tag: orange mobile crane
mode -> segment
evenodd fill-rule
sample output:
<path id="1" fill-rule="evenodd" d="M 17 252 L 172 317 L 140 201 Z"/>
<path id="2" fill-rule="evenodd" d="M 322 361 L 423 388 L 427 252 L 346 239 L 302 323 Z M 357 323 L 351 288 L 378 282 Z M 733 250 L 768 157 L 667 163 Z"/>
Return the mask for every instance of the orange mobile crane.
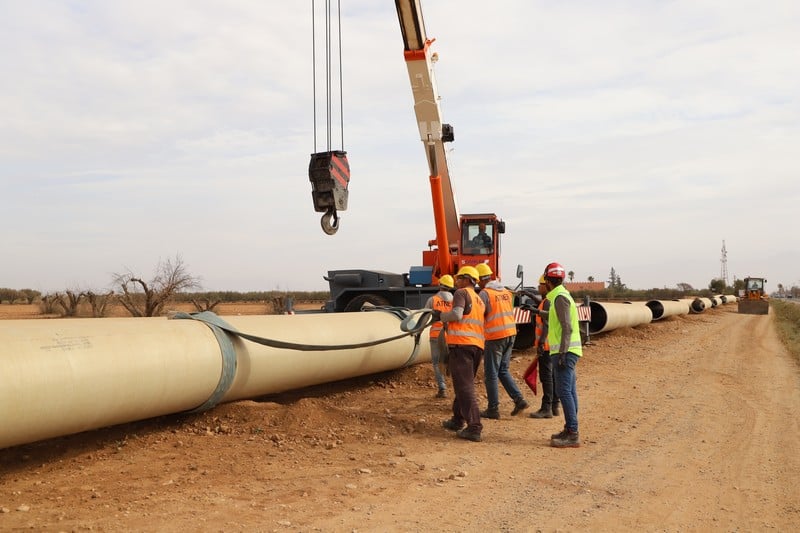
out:
<path id="1" fill-rule="evenodd" d="M 326 310 L 335 312 L 360 310 L 364 303 L 419 308 L 438 290 L 438 279 L 445 274 L 454 275 L 461 266 L 487 263 L 496 275 L 500 277 L 500 237 L 505 231 L 505 223 L 493 213 L 469 214 L 459 215 L 446 157 L 445 143 L 454 141 L 453 127 L 443 122 L 432 64 L 439 58 L 431 51 L 432 39 L 427 38 L 420 0 L 394 0 L 404 42 L 404 55 L 411 84 L 417 126 L 427 159 L 436 237 L 428 241 L 428 249 L 422 252 L 422 265 L 410 267 L 409 272 L 402 274 L 358 269 L 329 271 L 325 278 L 329 283 L 332 298 L 326 303 Z"/>
<path id="2" fill-rule="evenodd" d="M 459 214 L 445 152 L 445 143 L 454 141 L 454 129 L 443 121 L 433 67 L 439 56 L 431 51 L 433 41 L 426 34 L 420 0 L 395 0 L 404 46 L 404 55 L 412 90 L 416 122 L 427 160 L 435 230 L 435 238 L 428 241 L 428 249 L 422 251 L 422 265 L 409 267 L 409 272 L 400 274 L 383 271 L 358 269 L 329 271 L 325 278 L 329 283 L 331 298 L 326 302 L 324 310 L 330 312 L 348 312 L 360 310 L 365 303 L 382 306 L 394 306 L 415 309 L 423 307 L 429 297 L 437 292 L 439 278 L 447 274 L 453 275 L 463 266 L 487 263 L 499 279 L 500 271 L 501 235 L 505 233 L 505 224 L 495 213 Z M 517 334 L 515 348 L 522 349 L 532 346 L 534 333 L 531 311 L 531 298 L 519 291 L 516 300 L 528 303 L 515 307 Z M 522 279 L 522 269 L 520 265 L 517 269 L 517 277 Z"/>

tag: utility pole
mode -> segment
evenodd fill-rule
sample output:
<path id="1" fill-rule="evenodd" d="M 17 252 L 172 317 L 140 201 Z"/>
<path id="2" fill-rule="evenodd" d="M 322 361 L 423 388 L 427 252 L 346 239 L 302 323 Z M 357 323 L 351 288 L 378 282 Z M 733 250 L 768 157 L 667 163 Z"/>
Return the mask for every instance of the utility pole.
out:
<path id="1" fill-rule="evenodd" d="M 720 278 L 725 282 L 725 286 L 728 287 L 729 285 L 728 279 L 727 256 L 727 252 L 726 247 L 724 239 L 722 242 L 721 255 L 721 269 Z"/>

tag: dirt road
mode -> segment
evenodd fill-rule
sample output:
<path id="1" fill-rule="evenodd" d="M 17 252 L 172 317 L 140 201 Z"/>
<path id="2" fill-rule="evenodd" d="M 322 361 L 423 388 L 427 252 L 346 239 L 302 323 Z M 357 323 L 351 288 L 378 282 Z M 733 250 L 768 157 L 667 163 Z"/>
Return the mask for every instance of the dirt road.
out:
<path id="1" fill-rule="evenodd" d="M 797 530 L 800 520 L 799 453 L 800 372 L 777 339 L 771 316 L 737 315 L 733 307 L 613 332 L 595 338 L 578 367 L 582 448 L 561 450 L 548 447 L 549 435 L 561 429 L 562 421 L 507 416 L 513 406 L 506 397 L 501 421 L 486 420 L 483 443 L 461 441 L 439 426 L 448 415 L 450 401 L 437 399 L 429 365 L 257 400 L 224 405 L 202 415 L 174 415 L 0 451 L 0 530 L 75 531 L 566 531 Z M 511 364 L 519 377 L 531 358 L 522 353 Z"/>

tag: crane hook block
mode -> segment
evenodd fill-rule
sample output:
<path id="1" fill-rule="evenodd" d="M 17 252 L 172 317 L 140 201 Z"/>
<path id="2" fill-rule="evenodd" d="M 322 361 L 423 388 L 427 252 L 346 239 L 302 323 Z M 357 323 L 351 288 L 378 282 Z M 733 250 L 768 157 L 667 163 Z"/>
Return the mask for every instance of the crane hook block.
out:
<path id="1" fill-rule="evenodd" d="M 311 154 L 311 158 L 309 166 L 309 176 L 312 186 L 312 195 L 315 211 L 324 213 L 321 222 L 322 227 L 326 234 L 331 235 L 335 234 L 338 229 L 339 221 L 337 210 L 346 210 L 348 201 L 348 187 L 350 179 L 350 170 L 346 151 L 330 151 Z"/>

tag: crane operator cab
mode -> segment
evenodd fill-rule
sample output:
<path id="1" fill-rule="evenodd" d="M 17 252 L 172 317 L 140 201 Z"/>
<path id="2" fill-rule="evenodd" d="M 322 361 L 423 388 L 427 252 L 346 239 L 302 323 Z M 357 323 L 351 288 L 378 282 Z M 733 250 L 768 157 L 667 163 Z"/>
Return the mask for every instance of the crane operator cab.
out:
<path id="1" fill-rule="evenodd" d="M 495 245 L 498 241 L 497 234 L 505 232 L 505 224 L 495 218 L 482 220 L 479 219 L 462 221 L 462 238 L 461 249 L 462 255 L 493 255 L 496 251 Z"/>

